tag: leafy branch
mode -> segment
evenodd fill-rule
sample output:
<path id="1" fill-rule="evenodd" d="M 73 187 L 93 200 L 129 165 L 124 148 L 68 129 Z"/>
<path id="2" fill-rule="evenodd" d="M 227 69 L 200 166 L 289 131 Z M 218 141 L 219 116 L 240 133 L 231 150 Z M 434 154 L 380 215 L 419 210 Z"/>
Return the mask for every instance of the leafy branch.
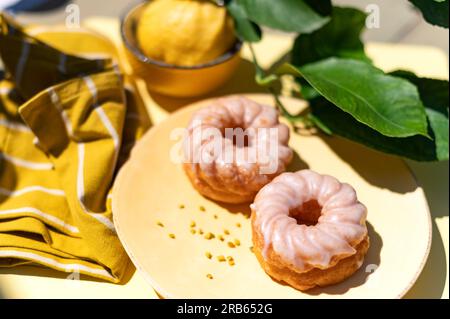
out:
<path id="1" fill-rule="evenodd" d="M 281 114 L 294 125 L 299 123 L 307 127 L 315 126 L 326 133 L 339 135 L 382 151 L 421 161 L 448 160 L 448 110 L 449 102 L 447 81 L 420 78 L 409 72 L 401 71 L 387 74 L 375 67 L 365 53 L 364 45 L 360 38 L 365 26 L 366 14 L 354 8 L 333 7 L 330 0 L 229 0 L 223 2 L 235 20 L 236 34 L 249 45 L 256 71 L 255 81 L 273 95 Z M 284 31 L 301 33 L 294 42 L 292 53 L 292 61 L 280 67 L 272 73 L 265 71 L 260 65 L 253 49 L 252 43 L 260 41 L 263 33 L 260 25 Z M 284 75 L 293 75 L 301 86 L 301 96 L 309 102 L 310 110 L 308 114 L 292 115 L 284 106 L 277 92 L 276 87 Z M 409 0 L 421 10 L 425 19 L 433 24 L 448 28 L 448 0 Z"/>

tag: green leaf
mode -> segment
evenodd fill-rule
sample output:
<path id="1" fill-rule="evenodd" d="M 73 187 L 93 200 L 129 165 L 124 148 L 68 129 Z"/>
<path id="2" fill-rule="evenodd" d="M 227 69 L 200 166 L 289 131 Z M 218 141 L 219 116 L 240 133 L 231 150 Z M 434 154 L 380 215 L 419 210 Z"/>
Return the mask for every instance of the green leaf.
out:
<path id="1" fill-rule="evenodd" d="M 300 34 L 295 40 L 292 52 L 292 63 L 297 66 L 301 66 L 305 64 L 313 62 L 330 57 L 335 57 L 350 58 L 370 62 L 370 58 L 365 53 L 364 46 L 360 38 L 365 25 L 366 14 L 358 9 L 350 8 L 333 7 L 330 21 L 320 29 L 308 34 Z M 303 98 L 309 100 L 318 96 L 320 94 L 306 82 L 306 80 L 299 78 L 297 80 L 301 86 L 301 91 Z"/>
<path id="2" fill-rule="evenodd" d="M 446 155 L 438 154 L 436 145 L 434 141 L 419 135 L 404 138 L 388 137 L 355 120 L 351 115 L 343 111 L 322 97 L 310 101 L 310 105 L 313 115 L 321 121 L 323 125 L 334 134 L 341 136 L 383 152 L 408 158 L 419 161 L 435 161 L 448 159 L 448 151 Z"/>
<path id="3" fill-rule="evenodd" d="M 332 135 L 333 133 L 329 127 L 324 124 L 321 120 L 312 113 L 309 114 L 309 119 L 311 120 L 313 124 L 321 130 L 328 135 Z"/>
<path id="4" fill-rule="evenodd" d="M 368 126 L 384 135 L 394 137 L 404 137 L 416 135 L 422 135 L 428 138 L 426 115 L 416 87 L 407 80 L 387 75 L 370 64 L 361 61 L 336 58 L 330 58 L 314 63 L 305 65 L 299 68 L 288 64 L 281 67 L 278 72 L 301 76 L 323 96 L 344 111 L 348 113 L 360 122 Z"/>
<path id="5" fill-rule="evenodd" d="M 449 102 L 449 82 L 444 80 L 433 79 L 421 77 L 416 76 L 414 73 L 407 71 L 399 70 L 389 73 L 389 74 L 394 76 L 404 78 L 412 83 L 417 86 L 419 93 L 424 105 L 427 107 L 444 114 L 448 114 Z"/>
<path id="6" fill-rule="evenodd" d="M 331 0 L 304 0 L 304 2 L 308 5 L 315 11 L 321 15 L 323 16 L 327 16 L 331 14 L 333 6 L 332 5 Z"/>
<path id="7" fill-rule="evenodd" d="M 262 36 L 262 32 L 259 26 L 255 23 L 249 20 L 247 16 L 243 7 L 234 0 L 227 2 L 226 6 L 228 11 L 233 18 L 235 23 L 235 31 L 237 36 L 243 41 L 252 42 L 256 42 L 260 41 Z"/>
<path id="8" fill-rule="evenodd" d="M 431 128 L 434 134 L 435 145 L 436 155 L 438 160 L 444 160 L 449 159 L 449 127 L 448 114 L 447 116 L 441 113 L 431 109 L 427 109 L 427 114 Z"/>
<path id="9" fill-rule="evenodd" d="M 417 86 L 421 98 L 425 106 L 429 124 L 429 129 L 428 134 L 433 138 L 432 140 L 418 135 L 404 138 L 388 137 L 355 120 L 350 114 L 346 113 L 322 97 L 312 100 L 310 104 L 313 116 L 318 119 L 327 130 L 339 135 L 381 151 L 401 156 L 420 161 L 426 161 L 449 160 L 449 149 L 448 145 L 449 133 L 448 110 L 449 104 L 448 81 L 437 80 L 417 77 L 412 73 L 401 71 L 391 73 L 409 80 Z"/>
<path id="10" fill-rule="evenodd" d="M 333 57 L 351 58 L 366 61 L 371 61 L 365 53 L 363 44 L 360 38 L 361 33 L 365 25 L 366 14 L 358 9 L 334 7 L 331 16 L 331 20 L 324 27 L 309 34 L 302 34 L 297 37 L 294 43 L 292 54 L 292 64 L 299 66 L 326 58 Z"/>
<path id="11" fill-rule="evenodd" d="M 315 11 L 303 0 L 232 0 L 241 5 L 249 19 L 257 24 L 284 31 L 291 32 L 309 33 L 320 28 L 329 21 L 329 18 L 321 15 Z"/>
<path id="12" fill-rule="evenodd" d="M 449 124 L 448 120 L 449 114 L 449 81 L 417 77 L 414 73 L 403 71 L 396 71 L 391 73 L 392 75 L 404 78 L 416 85 L 419 91 L 420 96 L 426 108 L 426 112 L 432 133 L 435 139 L 437 160 L 448 159 L 449 153 Z"/>
<path id="13" fill-rule="evenodd" d="M 296 80 L 300 85 L 300 89 L 301 97 L 306 100 L 310 100 L 320 96 L 320 93 L 311 86 L 307 81 L 302 78 L 297 78 Z"/>
<path id="14" fill-rule="evenodd" d="M 432 1 L 428 0 L 408 0 L 412 3 L 418 8 L 420 9 L 422 13 L 424 18 L 427 22 L 431 24 L 436 25 L 447 28 L 449 27 L 449 0 L 439 0 L 441 1 L 436 0 Z"/>

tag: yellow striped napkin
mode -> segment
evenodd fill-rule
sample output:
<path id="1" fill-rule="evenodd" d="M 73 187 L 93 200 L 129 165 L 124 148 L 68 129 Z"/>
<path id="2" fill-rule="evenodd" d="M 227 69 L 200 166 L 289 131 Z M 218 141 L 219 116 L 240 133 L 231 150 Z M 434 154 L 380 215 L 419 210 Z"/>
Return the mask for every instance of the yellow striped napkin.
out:
<path id="1" fill-rule="evenodd" d="M 69 273 L 78 273 L 118 283 L 123 279 L 129 260 L 117 237 L 112 220 L 110 191 L 117 168 L 126 160 L 131 146 L 145 132 L 149 124 L 144 110 L 132 92 L 124 88 L 124 80 L 117 66 L 117 55 L 113 52 L 98 52 L 103 54 L 108 53 L 110 58 L 90 59 L 73 53 L 89 32 L 85 31 L 73 32 L 56 46 L 41 41 L 38 36 L 22 28 L 7 16 L 0 14 L 0 54 L 5 67 L 6 79 L 0 79 L 0 266 L 8 267 L 26 263 L 33 263 Z M 61 51 L 55 47 L 69 49 Z M 97 36 L 90 32 L 89 37 Z"/>

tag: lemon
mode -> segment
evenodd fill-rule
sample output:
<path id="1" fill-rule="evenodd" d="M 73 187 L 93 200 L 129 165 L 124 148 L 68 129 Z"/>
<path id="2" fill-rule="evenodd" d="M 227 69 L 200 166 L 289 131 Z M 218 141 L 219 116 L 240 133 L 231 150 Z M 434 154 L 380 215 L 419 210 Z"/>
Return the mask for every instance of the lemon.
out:
<path id="1" fill-rule="evenodd" d="M 148 56 L 156 60 L 179 66 L 192 66 L 208 62 L 217 58 L 227 52 L 232 47 L 236 40 L 234 33 L 234 23 L 224 7 L 220 7 L 208 0 L 155 0 L 147 4 L 140 18 L 137 29 L 137 38 L 142 51 Z"/>

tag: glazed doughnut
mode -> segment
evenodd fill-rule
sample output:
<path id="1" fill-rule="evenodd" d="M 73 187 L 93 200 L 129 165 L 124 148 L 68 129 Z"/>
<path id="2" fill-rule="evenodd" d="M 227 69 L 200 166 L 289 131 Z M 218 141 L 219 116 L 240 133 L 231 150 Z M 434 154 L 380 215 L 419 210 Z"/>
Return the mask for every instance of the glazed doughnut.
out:
<path id="1" fill-rule="evenodd" d="M 295 173 L 283 173 L 259 191 L 252 206 L 252 236 L 255 255 L 265 271 L 276 280 L 284 282 L 300 290 L 306 290 L 318 286 L 324 286 L 337 283 L 352 275 L 362 264 L 365 255 L 369 247 L 369 240 L 366 224 L 367 208 L 358 201 L 355 191 L 349 184 L 339 182 L 336 178 L 326 175 L 321 175 L 310 170 L 302 170 Z"/>
<path id="2" fill-rule="evenodd" d="M 194 187 L 203 195 L 214 200 L 229 203 L 245 203 L 251 202 L 258 191 L 276 176 L 283 172 L 293 157 L 293 151 L 287 146 L 289 138 L 289 130 L 286 125 L 279 123 L 277 110 L 273 107 L 257 103 L 244 97 L 233 96 L 216 100 L 210 105 L 195 112 L 187 128 L 187 134 L 184 140 L 184 169 Z M 238 129 L 235 138 L 227 136 L 229 129 Z"/>

